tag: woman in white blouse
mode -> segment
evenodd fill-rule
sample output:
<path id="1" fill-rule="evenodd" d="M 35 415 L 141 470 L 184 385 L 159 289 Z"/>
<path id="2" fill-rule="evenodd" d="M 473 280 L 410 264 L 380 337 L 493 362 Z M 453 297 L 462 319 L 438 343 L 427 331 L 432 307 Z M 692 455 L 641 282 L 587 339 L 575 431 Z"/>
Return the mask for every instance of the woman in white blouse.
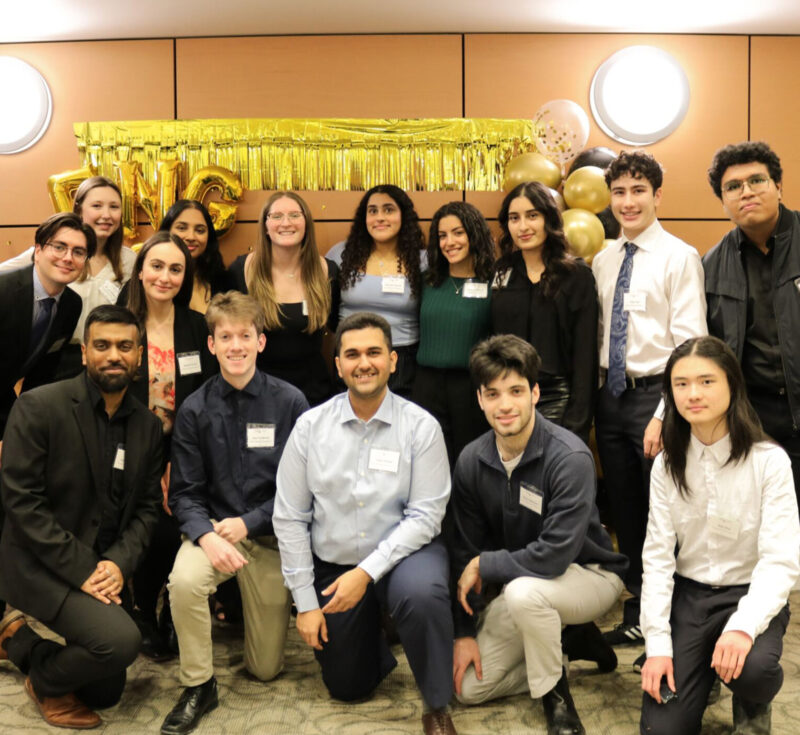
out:
<path id="1" fill-rule="evenodd" d="M 641 600 L 641 624 L 648 655 L 642 669 L 643 700 L 640 727 L 641 733 L 699 734 L 707 697 L 717 675 L 733 692 L 734 733 L 770 733 L 770 703 L 784 682 L 780 662 L 782 640 L 789 618 L 787 599 L 800 571 L 800 524 L 790 462 L 784 451 L 764 435 L 758 418 L 747 398 L 741 369 L 728 345 L 712 336 L 687 340 L 672 353 L 664 374 L 665 412 L 662 434 L 664 450 L 656 459 L 652 470 L 649 520 L 643 554 L 644 573 Z"/>

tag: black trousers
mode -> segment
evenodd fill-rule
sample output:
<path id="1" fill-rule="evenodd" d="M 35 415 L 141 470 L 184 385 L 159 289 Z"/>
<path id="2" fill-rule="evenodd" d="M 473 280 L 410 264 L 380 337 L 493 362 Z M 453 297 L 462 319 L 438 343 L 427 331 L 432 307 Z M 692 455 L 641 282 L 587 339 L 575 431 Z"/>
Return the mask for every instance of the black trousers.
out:
<path id="1" fill-rule="evenodd" d="M 756 391 L 749 391 L 748 396 L 760 419 L 765 432 L 781 446 L 790 457 L 796 493 L 800 504 L 800 430 L 794 429 L 792 417 L 786 395 L 770 394 L 763 393 Z"/>
<path id="2" fill-rule="evenodd" d="M 9 659 L 24 673 L 30 676 L 34 690 L 39 697 L 57 697 L 73 692 L 89 707 L 97 709 L 113 706 L 121 697 L 126 682 L 126 669 L 137 657 L 141 634 L 124 608 L 114 604 L 107 605 L 78 590 L 70 591 L 54 619 L 41 622 L 65 639 L 66 645 L 42 638 L 28 626 L 23 626 L 6 644 Z"/>
<path id="3" fill-rule="evenodd" d="M 613 523 L 621 553 L 628 557 L 630 564 L 625 581 L 627 589 L 634 596 L 624 602 L 624 623 L 639 625 L 639 599 L 642 581 L 642 554 L 649 509 L 649 487 L 652 462 L 644 457 L 643 434 L 656 409 L 661 396 L 660 383 L 626 390 L 619 398 L 613 397 L 605 384 L 599 392 L 595 423 L 598 450 Z"/>
<path id="4" fill-rule="evenodd" d="M 181 542 L 180 531 L 176 520 L 161 509 L 159 513 L 159 520 L 146 552 L 133 575 L 134 602 L 145 617 L 152 623 L 155 619 L 158 599 L 172 569 Z"/>
<path id="5" fill-rule="evenodd" d="M 672 632 L 674 674 L 677 698 L 666 704 L 659 704 L 647 693 L 643 694 L 640 733 L 650 735 L 695 735 L 700 732 L 703 714 L 716 673 L 710 666 L 714 648 L 729 618 L 736 610 L 740 598 L 747 593 L 747 585 L 714 589 L 676 576 L 670 620 Z M 753 703 L 767 703 L 772 701 L 783 683 L 783 671 L 780 665 L 782 641 L 790 618 L 788 604 L 774 617 L 765 631 L 756 638 L 738 679 L 732 679 L 727 686 L 740 698 Z"/>
<path id="6" fill-rule="evenodd" d="M 414 385 L 411 399 L 434 416 L 442 427 L 451 469 L 455 466 L 456 459 L 466 445 L 489 429 L 488 424 L 477 400 L 476 390 L 467 369 L 444 369 L 417 365 Z"/>
<path id="7" fill-rule="evenodd" d="M 381 629 L 380 610 L 381 602 L 386 606 L 394 622 L 413 674 L 425 701 L 433 709 L 444 708 L 453 695 L 453 627 L 448 586 L 448 557 L 443 542 L 436 540 L 401 560 L 386 576 L 367 588 L 365 595 L 355 607 L 345 612 L 325 615 L 329 639 L 315 655 L 321 665 L 323 681 L 332 697 L 346 701 L 362 699 L 368 696 L 397 663 L 391 652 Z M 353 568 L 330 563 L 314 558 L 315 586 L 321 607 L 329 600 L 320 593 L 340 575 Z"/>

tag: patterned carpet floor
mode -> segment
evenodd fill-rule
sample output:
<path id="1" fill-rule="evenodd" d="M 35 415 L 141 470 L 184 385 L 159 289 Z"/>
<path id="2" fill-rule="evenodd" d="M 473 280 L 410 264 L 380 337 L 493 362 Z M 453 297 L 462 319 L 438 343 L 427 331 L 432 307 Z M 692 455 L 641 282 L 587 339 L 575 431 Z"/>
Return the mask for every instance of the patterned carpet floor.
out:
<path id="1" fill-rule="evenodd" d="M 395 651 L 400 663 L 368 701 L 356 704 L 340 704 L 328 698 L 312 654 L 292 628 L 287 642 L 285 672 L 272 683 L 254 681 L 243 669 L 241 629 L 216 623 L 214 629 L 215 670 L 220 686 L 220 707 L 204 717 L 196 731 L 197 735 L 243 734 L 308 735 L 402 735 L 421 732 L 422 705 L 411 673 L 399 646 Z M 637 732 L 641 697 L 640 678 L 631 667 L 641 648 L 618 648 L 619 666 L 612 674 L 599 674 L 592 663 L 574 662 L 570 670 L 570 686 L 588 735 L 630 735 Z M 127 688 L 121 704 L 102 713 L 104 724 L 94 732 L 130 735 L 158 732 L 163 719 L 180 695 L 176 662 L 156 664 L 140 656 L 130 669 Z M 546 727 L 540 703 L 522 695 L 476 707 L 453 706 L 453 719 L 459 735 L 545 735 Z M 8 661 L 0 661 L 0 733 L 20 735 L 59 732 L 44 722 L 22 688 L 23 677 Z M 784 641 L 784 685 L 773 706 L 773 735 L 795 735 L 800 732 L 800 622 L 792 620 Z M 702 735 L 720 735 L 731 732 L 731 695 L 724 686 L 719 702 L 706 710 Z M 603 629 L 609 628 L 620 615 L 619 606 L 600 622 Z M 800 592 L 792 593 L 792 608 L 800 609 Z"/>

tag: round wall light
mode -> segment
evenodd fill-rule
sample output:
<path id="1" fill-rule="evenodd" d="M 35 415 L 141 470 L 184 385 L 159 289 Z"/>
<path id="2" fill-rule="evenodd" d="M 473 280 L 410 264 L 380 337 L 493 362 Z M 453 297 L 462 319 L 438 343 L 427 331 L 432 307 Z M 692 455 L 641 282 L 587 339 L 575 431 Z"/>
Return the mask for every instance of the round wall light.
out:
<path id="1" fill-rule="evenodd" d="M 625 144 L 648 145 L 664 138 L 676 130 L 684 118 L 688 109 L 690 93 L 688 79 L 683 69 L 674 57 L 660 48 L 642 45 L 628 47 L 613 54 L 600 65 L 593 78 L 590 91 L 590 106 L 596 122 L 606 134 Z"/>
<path id="2" fill-rule="evenodd" d="M 34 67 L 18 58 L 9 56 L 0 56 L 0 97 L 4 102 L 4 109 L 0 119 L 0 154 L 13 154 L 24 150 L 35 144 L 45 132 L 51 120 L 53 103 L 51 92 L 44 78 Z"/>

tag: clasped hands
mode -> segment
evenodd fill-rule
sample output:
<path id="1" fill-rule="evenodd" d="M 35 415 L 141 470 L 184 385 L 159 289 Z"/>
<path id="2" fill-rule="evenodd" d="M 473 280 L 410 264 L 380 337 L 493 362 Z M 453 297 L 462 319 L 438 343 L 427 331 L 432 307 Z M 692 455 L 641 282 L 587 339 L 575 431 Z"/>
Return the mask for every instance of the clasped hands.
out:
<path id="1" fill-rule="evenodd" d="M 248 536 L 247 526 L 241 517 L 230 517 L 217 522 L 212 522 L 213 532 L 206 533 L 198 539 L 197 543 L 203 549 L 212 565 L 215 569 L 223 573 L 234 574 L 248 563 L 244 555 L 234 546 Z"/>
<path id="2" fill-rule="evenodd" d="M 105 604 L 121 604 L 120 594 L 124 584 L 124 579 L 121 571 L 115 563 L 109 560 L 100 560 L 92 574 L 81 586 L 82 591 Z"/>

